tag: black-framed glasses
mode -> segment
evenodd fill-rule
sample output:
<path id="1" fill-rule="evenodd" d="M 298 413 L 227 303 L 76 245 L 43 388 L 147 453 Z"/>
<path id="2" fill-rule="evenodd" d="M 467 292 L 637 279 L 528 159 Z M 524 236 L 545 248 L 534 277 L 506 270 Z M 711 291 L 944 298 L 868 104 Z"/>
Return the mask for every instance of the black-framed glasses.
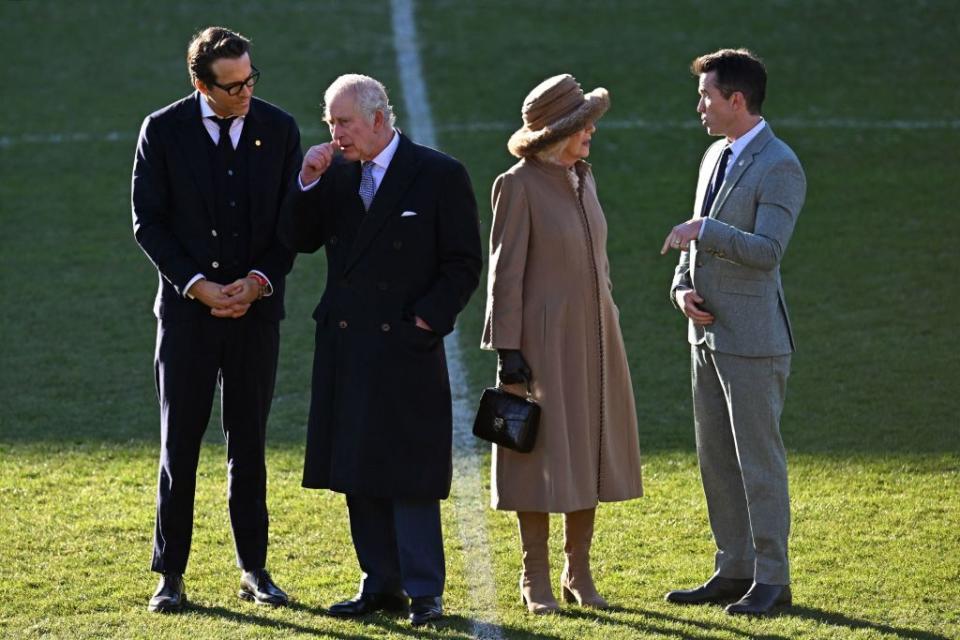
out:
<path id="1" fill-rule="evenodd" d="M 223 85 L 213 81 L 211 84 L 221 89 L 231 96 L 237 96 L 242 91 L 243 87 L 252 87 L 258 82 L 260 75 L 259 71 L 255 66 L 251 65 L 253 71 L 249 77 L 246 80 Z"/>

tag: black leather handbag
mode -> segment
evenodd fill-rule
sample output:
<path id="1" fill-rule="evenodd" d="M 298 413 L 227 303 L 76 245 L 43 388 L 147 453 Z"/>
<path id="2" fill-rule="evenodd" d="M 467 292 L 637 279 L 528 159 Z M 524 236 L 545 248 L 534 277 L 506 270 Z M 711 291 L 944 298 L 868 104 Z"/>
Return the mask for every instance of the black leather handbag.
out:
<path id="1" fill-rule="evenodd" d="M 522 453 L 530 452 L 534 447 L 540 418 L 541 408 L 532 398 L 528 382 L 527 396 L 523 397 L 507 392 L 501 387 L 484 388 L 473 428 L 473 434 L 482 439 Z"/>

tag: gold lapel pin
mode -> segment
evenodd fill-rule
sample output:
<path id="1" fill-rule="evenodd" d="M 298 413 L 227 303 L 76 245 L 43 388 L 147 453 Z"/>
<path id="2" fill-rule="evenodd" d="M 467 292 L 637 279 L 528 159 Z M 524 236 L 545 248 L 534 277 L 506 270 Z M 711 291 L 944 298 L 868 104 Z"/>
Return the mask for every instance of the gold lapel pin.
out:
<path id="1" fill-rule="evenodd" d="M 259 147 L 260 145 L 261 147 L 261 141 L 260 139 L 256 139 L 255 142 L 255 146 Z"/>

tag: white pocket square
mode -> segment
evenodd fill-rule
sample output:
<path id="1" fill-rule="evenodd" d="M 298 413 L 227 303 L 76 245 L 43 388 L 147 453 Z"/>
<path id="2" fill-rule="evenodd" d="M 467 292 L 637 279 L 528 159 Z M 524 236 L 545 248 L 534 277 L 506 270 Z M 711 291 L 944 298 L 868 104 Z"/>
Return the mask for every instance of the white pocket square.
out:
<path id="1" fill-rule="evenodd" d="M 412 217 L 418 215 L 417 212 L 408 210 L 403 212 L 400 217 Z"/>

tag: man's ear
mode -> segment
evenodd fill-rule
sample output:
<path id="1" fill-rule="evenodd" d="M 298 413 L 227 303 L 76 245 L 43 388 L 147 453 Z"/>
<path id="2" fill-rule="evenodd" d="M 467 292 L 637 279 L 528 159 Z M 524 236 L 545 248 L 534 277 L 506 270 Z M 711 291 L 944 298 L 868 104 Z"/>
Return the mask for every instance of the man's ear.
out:
<path id="1" fill-rule="evenodd" d="M 745 97 L 743 93 L 739 91 L 734 91 L 731 97 L 731 103 L 735 110 L 746 110 L 746 101 Z"/>
<path id="2" fill-rule="evenodd" d="M 375 131 L 378 132 L 383 128 L 385 121 L 385 117 L 383 111 L 377 110 L 375 113 L 373 125 Z"/>
<path id="3" fill-rule="evenodd" d="M 193 79 L 193 85 L 195 89 L 205 96 L 209 95 L 210 91 L 209 87 L 208 87 L 198 78 Z"/>

